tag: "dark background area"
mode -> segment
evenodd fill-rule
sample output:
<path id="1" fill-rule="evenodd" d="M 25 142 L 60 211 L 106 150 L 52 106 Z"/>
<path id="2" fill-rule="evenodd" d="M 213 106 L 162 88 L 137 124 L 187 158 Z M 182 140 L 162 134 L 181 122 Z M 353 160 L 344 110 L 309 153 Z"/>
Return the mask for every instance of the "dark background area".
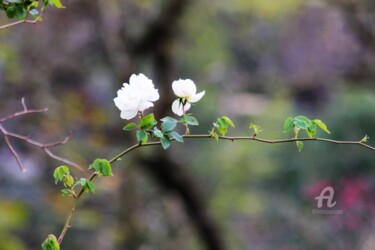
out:
<path id="1" fill-rule="evenodd" d="M 86 166 L 97 157 L 110 158 L 136 142 L 134 135 L 120 130 L 126 121 L 120 119 L 119 112 L 113 102 L 116 92 L 133 73 L 143 73 L 152 79 L 161 96 L 152 111 L 159 117 L 172 114 L 170 107 L 174 98 L 171 85 L 173 80 L 189 78 L 196 83 L 199 91 L 206 90 L 204 98 L 190 109 L 200 122 L 200 126 L 192 129 L 191 133 L 207 133 L 218 116 L 227 115 L 237 124 L 229 135 L 252 135 L 247 126 L 252 122 L 262 126 L 264 138 L 288 138 L 292 136 L 281 132 L 285 117 L 301 114 L 323 120 L 332 133 L 317 135 L 339 140 L 359 140 L 366 135 L 375 139 L 375 2 L 370 0 L 357 1 L 345 0 L 319 1 L 290 0 L 284 1 L 261 0 L 245 1 L 172 0 L 106 1 L 93 0 L 63 1 L 66 9 L 48 9 L 43 17 L 44 21 L 35 25 L 23 24 L 0 32 L 0 117 L 22 109 L 21 98 L 25 97 L 30 108 L 49 107 L 48 113 L 26 117 L 4 125 L 10 130 L 25 134 L 33 133 L 33 138 L 47 142 L 62 138 L 72 131 L 73 137 L 68 144 L 54 149 L 57 153 Z M 235 142 L 207 140 L 196 140 L 174 145 L 166 151 L 158 147 L 142 148 L 129 154 L 114 166 L 114 177 L 95 179 L 96 194 L 85 195 L 81 200 L 61 249 L 90 249 L 94 250 L 133 249 L 145 250 L 160 249 L 280 249 L 284 250 L 307 249 L 353 249 L 370 250 L 375 248 L 375 154 L 366 148 L 313 142 L 305 144 L 304 151 L 298 152 L 294 144 L 269 145 L 248 141 Z M 42 152 L 22 142 L 13 141 L 28 171 L 22 174 L 2 140 L 0 146 L 0 250 L 40 249 L 41 243 L 49 233 L 59 234 L 71 205 L 71 199 L 61 197 L 52 177 L 53 171 L 60 163 L 45 156 Z M 339 215 L 314 215 L 311 210 L 317 208 L 315 198 L 326 185 L 335 188 L 336 209 L 344 211 Z M 8 22 L 4 16 L 0 23 Z M 79 176 L 89 175 L 75 172 Z"/>

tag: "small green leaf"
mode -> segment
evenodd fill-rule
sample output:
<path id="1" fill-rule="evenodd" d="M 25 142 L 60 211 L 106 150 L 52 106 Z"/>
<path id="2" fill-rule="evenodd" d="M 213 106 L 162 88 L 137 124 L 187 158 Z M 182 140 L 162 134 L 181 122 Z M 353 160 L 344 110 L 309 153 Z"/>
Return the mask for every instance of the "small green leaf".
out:
<path id="1" fill-rule="evenodd" d="M 304 147 L 304 143 L 301 141 L 296 141 L 296 144 L 299 151 L 300 153 L 302 151 Z"/>
<path id="2" fill-rule="evenodd" d="M 112 169 L 109 161 L 105 159 L 103 159 L 97 158 L 91 165 L 90 163 L 89 169 L 95 169 L 100 175 L 107 176 L 111 176 L 112 174 Z"/>
<path id="3" fill-rule="evenodd" d="M 183 143 L 184 141 L 182 136 L 176 132 L 175 131 L 171 131 L 171 132 L 167 134 L 169 135 L 177 141 Z"/>
<path id="4" fill-rule="evenodd" d="M 60 181 L 63 181 L 63 178 L 67 175 L 69 175 L 69 168 L 66 166 L 60 166 L 56 168 L 53 174 L 53 176 L 55 180 L 55 184 L 56 184 Z"/>
<path id="5" fill-rule="evenodd" d="M 134 123 L 130 123 L 126 125 L 123 127 L 123 130 L 128 131 L 130 131 L 138 127 L 138 125 Z"/>
<path id="6" fill-rule="evenodd" d="M 51 5 L 56 7 L 57 8 L 66 8 L 61 4 L 60 0 L 48 0 L 49 4 L 51 4 Z"/>
<path id="7" fill-rule="evenodd" d="M 191 116 L 189 116 L 189 115 L 185 117 L 185 122 L 189 125 L 195 126 L 199 125 L 199 123 L 197 119 L 195 117 Z"/>
<path id="8" fill-rule="evenodd" d="M 86 180 L 85 191 L 87 190 L 87 192 L 90 191 L 94 193 L 95 191 L 95 187 L 93 183 L 89 180 Z"/>
<path id="9" fill-rule="evenodd" d="M 7 7 L 5 12 L 6 12 L 7 17 L 10 19 L 14 17 L 15 17 L 16 13 L 16 9 L 14 5 L 11 5 Z"/>
<path id="10" fill-rule="evenodd" d="M 330 134 L 330 132 L 325 124 L 325 122 L 324 124 L 321 120 L 317 119 L 316 119 L 312 122 L 314 123 L 324 131 L 329 134 Z"/>
<path id="11" fill-rule="evenodd" d="M 89 192 L 90 191 L 94 193 L 95 191 L 95 187 L 93 183 L 89 180 L 84 178 L 81 178 L 79 182 L 83 188 L 85 192 Z"/>
<path id="12" fill-rule="evenodd" d="M 295 117 L 293 122 L 296 127 L 307 130 L 308 128 L 312 122 L 307 117 L 303 116 L 297 116 Z"/>
<path id="13" fill-rule="evenodd" d="M 169 148 L 171 143 L 170 144 L 170 139 L 166 137 L 162 138 L 160 138 L 161 143 L 164 150 L 168 149 Z"/>
<path id="14" fill-rule="evenodd" d="M 64 186 L 67 187 L 67 186 L 70 187 L 74 184 L 74 178 L 70 175 L 66 175 L 65 177 L 64 175 L 63 182 Z"/>
<path id="15" fill-rule="evenodd" d="M 366 142 L 371 138 L 367 135 L 365 135 L 365 137 L 360 140 L 361 143 Z"/>
<path id="16" fill-rule="evenodd" d="M 109 162 L 105 160 L 106 162 L 107 163 L 103 164 L 100 172 L 103 176 L 112 176 L 112 170 L 111 166 Z"/>
<path id="17" fill-rule="evenodd" d="M 140 126 L 142 130 L 149 130 L 153 128 L 157 123 L 157 122 L 154 117 L 154 114 L 150 114 L 148 115 L 143 117 L 140 122 Z"/>
<path id="18" fill-rule="evenodd" d="M 56 236 L 55 236 L 52 234 L 50 234 L 41 245 L 43 250 L 60 250 L 60 246 L 57 240 Z"/>
<path id="19" fill-rule="evenodd" d="M 219 126 L 215 128 L 217 129 L 217 131 L 223 136 L 225 136 L 227 132 L 227 127 L 225 128 L 223 128 Z"/>
<path id="20" fill-rule="evenodd" d="M 283 128 L 283 132 L 286 133 L 292 131 L 294 127 L 294 125 L 293 121 L 294 121 L 292 117 L 289 117 L 285 120 Z"/>
<path id="21" fill-rule="evenodd" d="M 254 136 L 255 135 L 259 134 L 263 131 L 260 126 L 252 123 L 250 123 L 249 128 L 250 130 L 251 128 L 254 132 Z"/>
<path id="22" fill-rule="evenodd" d="M 154 127 L 153 134 L 155 137 L 162 138 L 164 137 L 164 134 L 156 127 Z"/>
<path id="23" fill-rule="evenodd" d="M 143 130 L 140 130 L 136 132 L 136 135 L 138 142 L 147 143 L 148 139 L 148 137 L 147 133 Z"/>
<path id="24" fill-rule="evenodd" d="M 316 127 L 315 123 L 311 123 L 307 130 L 306 129 L 306 134 L 310 137 L 308 138 L 312 138 L 316 135 L 317 125 Z"/>
<path id="25" fill-rule="evenodd" d="M 225 116 L 223 116 L 220 118 L 224 121 L 225 121 L 226 124 L 232 127 L 235 127 L 234 123 L 229 118 Z"/>
<path id="26" fill-rule="evenodd" d="M 166 121 L 179 123 L 178 122 L 178 120 L 174 118 L 168 116 L 163 118 L 160 120 L 164 122 Z"/>
<path id="27" fill-rule="evenodd" d="M 23 20 L 25 19 L 27 15 L 27 10 L 23 7 L 25 6 L 17 5 L 16 8 L 16 15 L 19 20 Z"/>
<path id="28" fill-rule="evenodd" d="M 227 129 L 228 127 L 228 125 L 224 119 L 220 118 L 219 118 L 217 122 L 217 124 L 218 124 L 220 128 Z"/>
<path id="29" fill-rule="evenodd" d="M 33 16 L 37 16 L 39 13 L 37 9 L 31 9 L 30 11 L 29 9 L 29 14 Z"/>
<path id="30" fill-rule="evenodd" d="M 60 194 L 63 196 L 67 196 L 72 195 L 72 191 L 69 189 L 62 189 L 61 191 L 60 189 Z"/>
<path id="31" fill-rule="evenodd" d="M 165 121 L 161 124 L 161 128 L 163 132 L 167 132 L 171 131 L 176 127 L 177 123 L 172 121 Z"/>

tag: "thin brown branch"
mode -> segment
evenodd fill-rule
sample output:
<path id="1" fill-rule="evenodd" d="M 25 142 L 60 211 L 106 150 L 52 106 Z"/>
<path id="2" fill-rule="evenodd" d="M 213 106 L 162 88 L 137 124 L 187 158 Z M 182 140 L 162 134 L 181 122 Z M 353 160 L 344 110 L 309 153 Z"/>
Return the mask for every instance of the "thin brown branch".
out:
<path id="1" fill-rule="evenodd" d="M 26 171 L 25 170 L 25 169 L 21 160 L 17 152 L 12 145 L 10 141 L 8 136 L 4 134 L 4 138 L 8 148 L 9 148 L 10 151 L 13 155 L 16 160 L 21 171 L 22 172 Z"/>
<path id="2" fill-rule="evenodd" d="M 21 20 L 13 22 L 8 24 L 2 25 L 1 24 L 0 29 L 4 29 L 8 28 L 24 23 L 32 24 L 36 24 L 39 20 L 41 16 L 38 16 L 37 18 L 30 20 Z"/>
<path id="3" fill-rule="evenodd" d="M 11 143 L 9 138 L 12 137 L 26 142 L 43 150 L 48 155 L 52 158 L 74 167 L 82 171 L 86 171 L 78 164 L 65 158 L 58 156 L 50 151 L 50 148 L 53 147 L 65 144 L 71 137 L 71 132 L 68 136 L 61 140 L 49 143 L 43 143 L 32 139 L 28 136 L 26 136 L 16 133 L 8 131 L 1 123 L 14 118 L 25 115 L 34 113 L 38 113 L 47 111 L 47 109 L 28 109 L 24 99 L 23 97 L 21 101 L 23 110 L 10 115 L 0 119 L 0 131 L 3 135 L 7 146 L 15 158 L 21 170 L 24 171 L 24 167 L 19 155 Z"/>
<path id="4" fill-rule="evenodd" d="M 0 130 L 3 134 L 6 141 L 8 137 L 11 137 L 19 139 L 24 141 L 45 151 L 45 153 L 51 157 L 52 158 L 64 163 L 72 166 L 78 169 L 83 172 L 86 171 L 80 165 L 74 162 L 62 157 L 58 156 L 50 151 L 50 148 L 56 146 L 65 144 L 69 139 L 70 139 L 71 135 L 68 136 L 62 140 L 50 143 L 42 143 L 29 138 L 29 137 L 19 134 L 7 131 L 1 124 L 0 126 Z M 18 163 L 20 163 L 19 157 L 15 156 L 17 160 Z M 8 148 L 11 149 L 9 142 L 8 144 Z M 14 151 L 14 152 L 11 150 L 14 156 L 18 153 L 14 154 L 15 150 Z M 19 167 L 23 168 L 22 163 Z"/>

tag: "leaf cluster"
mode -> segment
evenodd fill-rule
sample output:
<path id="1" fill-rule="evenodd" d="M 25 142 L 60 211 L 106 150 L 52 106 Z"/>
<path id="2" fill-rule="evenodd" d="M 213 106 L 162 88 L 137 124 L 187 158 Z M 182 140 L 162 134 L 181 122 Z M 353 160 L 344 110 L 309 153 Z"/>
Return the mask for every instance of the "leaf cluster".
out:
<path id="1" fill-rule="evenodd" d="M 225 136 L 228 131 L 229 126 L 234 127 L 235 127 L 234 123 L 229 118 L 225 116 L 222 116 L 218 118 L 216 122 L 213 123 L 213 127 L 211 131 L 210 130 L 210 135 L 216 139 L 217 141 L 219 138 L 218 132 L 219 133 L 223 136 Z"/>
<path id="2" fill-rule="evenodd" d="M 330 132 L 327 127 L 325 123 L 318 119 L 311 120 L 305 116 L 300 115 L 293 118 L 289 117 L 285 120 L 284 125 L 284 133 L 291 132 L 289 131 L 294 131 L 295 137 L 296 138 L 298 138 L 299 132 L 300 130 L 304 130 L 309 138 L 313 138 L 315 137 L 317 132 L 317 128 L 319 128 L 325 132 L 329 134 L 330 134 Z M 297 148 L 298 148 L 300 152 L 304 147 L 304 145 L 302 141 L 296 141 Z"/>
<path id="3" fill-rule="evenodd" d="M 19 20 L 25 20 L 30 14 L 34 18 L 40 18 L 40 13 L 46 9 L 47 5 L 51 5 L 57 8 L 66 8 L 61 4 L 60 0 L 40 0 L 42 1 L 36 0 L 0 0 L 0 10 L 3 10 L 8 18 L 11 19 L 16 17 Z"/>
<path id="4" fill-rule="evenodd" d="M 190 115 L 186 115 L 179 120 L 168 116 L 161 119 L 160 129 L 156 126 L 158 123 L 153 114 L 150 114 L 141 118 L 139 125 L 135 123 L 130 123 L 124 126 L 122 130 L 129 131 L 136 129 L 138 129 L 136 132 L 137 141 L 140 143 L 146 143 L 149 141 L 149 137 L 154 137 L 159 139 L 164 150 L 170 147 L 171 140 L 175 140 L 182 143 L 184 142 L 182 134 L 181 136 L 175 129 L 180 122 L 186 126 L 190 125 L 195 126 L 199 124 L 198 120 L 194 117 Z"/>
<path id="5" fill-rule="evenodd" d="M 44 242 L 43 241 L 42 246 L 41 244 L 43 250 L 60 250 L 60 246 L 55 235 L 51 234 L 49 235 L 48 235 Z"/>

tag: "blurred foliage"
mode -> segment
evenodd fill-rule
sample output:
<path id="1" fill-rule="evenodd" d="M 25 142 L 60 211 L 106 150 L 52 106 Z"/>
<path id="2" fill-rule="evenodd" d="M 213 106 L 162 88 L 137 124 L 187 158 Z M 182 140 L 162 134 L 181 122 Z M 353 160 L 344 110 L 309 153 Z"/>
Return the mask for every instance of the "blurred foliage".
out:
<path id="1" fill-rule="evenodd" d="M 84 195 L 61 249 L 82 249 L 81 241 L 89 242 L 86 249 L 110 250 L 116 249 L 201 249 L 205 246 L 188 214 L 180 196 L 173 190 L 164 189 L 140 159 L 148 159 L 162 153 L 190 174 L 218 227 L 227 249 L 375 249 L 374 154 L 365 148 L 314 142 L 305 143 L 303 152 L 297 152 L 294 144 L 269 145 L 245 141 L 236 142 L 208 140 L 194 141 L 185 140 L 184 144 L 173 143 L 167 152 L 152 148 L 144 148 L 132 153 L 112 167 L 114 176 L 95 181 L 95 195 Z M 207 95 L 191 110 L 200 123 L 200 127 L 191 127 L 191 133 L 208 133 L 217 117 L 228 116 L 237 127 L 228 130 L 228 135 L 253 135 L 248 127 L 250 122 L 261 126 L 263 138 L 287 138 L 292 136 L 282 133 L 285 118 L 303 114 L 309 117 L 318 117 L 326 123 L 331 133 L 328 137 L 320 130 L 317 135 L 342 140 L 359 140 L 368 134 L 371 146 L 375 137 L 375 100 L 373 66 L 375 47 L 369 43 L 364 45 L 357 32 L 369 30 L 366 42 L 374 38 L 372 1 L 337 1 L 323 2 L 294 0 L 282 1 L 214 1 L 202 0 L 189 3 L 178 23 L 169 24 L 175 27 L 175 40 L 162 43 L 173 65 L 168 73 L 175 79 L 191 78 Z M 144 73 L 154 79 L 161 73 L 156 66 L 163 62 L 154 58 L 157 49 L 150 54 L 134 53 L 134 43 L 148 31 L 172 1 L 100 1 L 83 0 L 61 2 L 67 9 L 46 11 L 41 22 L 34 27 L 23 25 L 0 31 L 0 116 L 19 110 L 22 96 L 31 107 L 49 107 L 49 113 L 4 125 L 13 130 L 47 141 L 62 137 L 70 129 L 75 137 L 67 144 L 55 151 L 88 166 L 96 157 L 107 158 L 136 143 L 136 137 L 120 130 L 124 125 L 112 101 L 123 82 L 127 82 L 131 73 Z M 8 250 L 39 249 L 47 234 L 59 234 L 70 205 L 54 184 L 53 171 L 59 164 L 24 144 L 15 142 L 16 148 L 24 157 L 28 172 L 21 174 L 4 144 L 0 144 L 0 249 Z M 316 208 L 316 196 L 327 185 L 335 188 L 336 208 L 344 211 L 343 215 L 313 215 L 311 210 Z M 156 86 L 171 90 L 160 92 L 162 99 L 173 102 L 171 82 L 153 80 Z M 155 113 L 172 113 L 155 104 Z M 356 19 L 362 29 L 352 29 Z M 75 176 L 87 178 L 78 172 Z"/>

